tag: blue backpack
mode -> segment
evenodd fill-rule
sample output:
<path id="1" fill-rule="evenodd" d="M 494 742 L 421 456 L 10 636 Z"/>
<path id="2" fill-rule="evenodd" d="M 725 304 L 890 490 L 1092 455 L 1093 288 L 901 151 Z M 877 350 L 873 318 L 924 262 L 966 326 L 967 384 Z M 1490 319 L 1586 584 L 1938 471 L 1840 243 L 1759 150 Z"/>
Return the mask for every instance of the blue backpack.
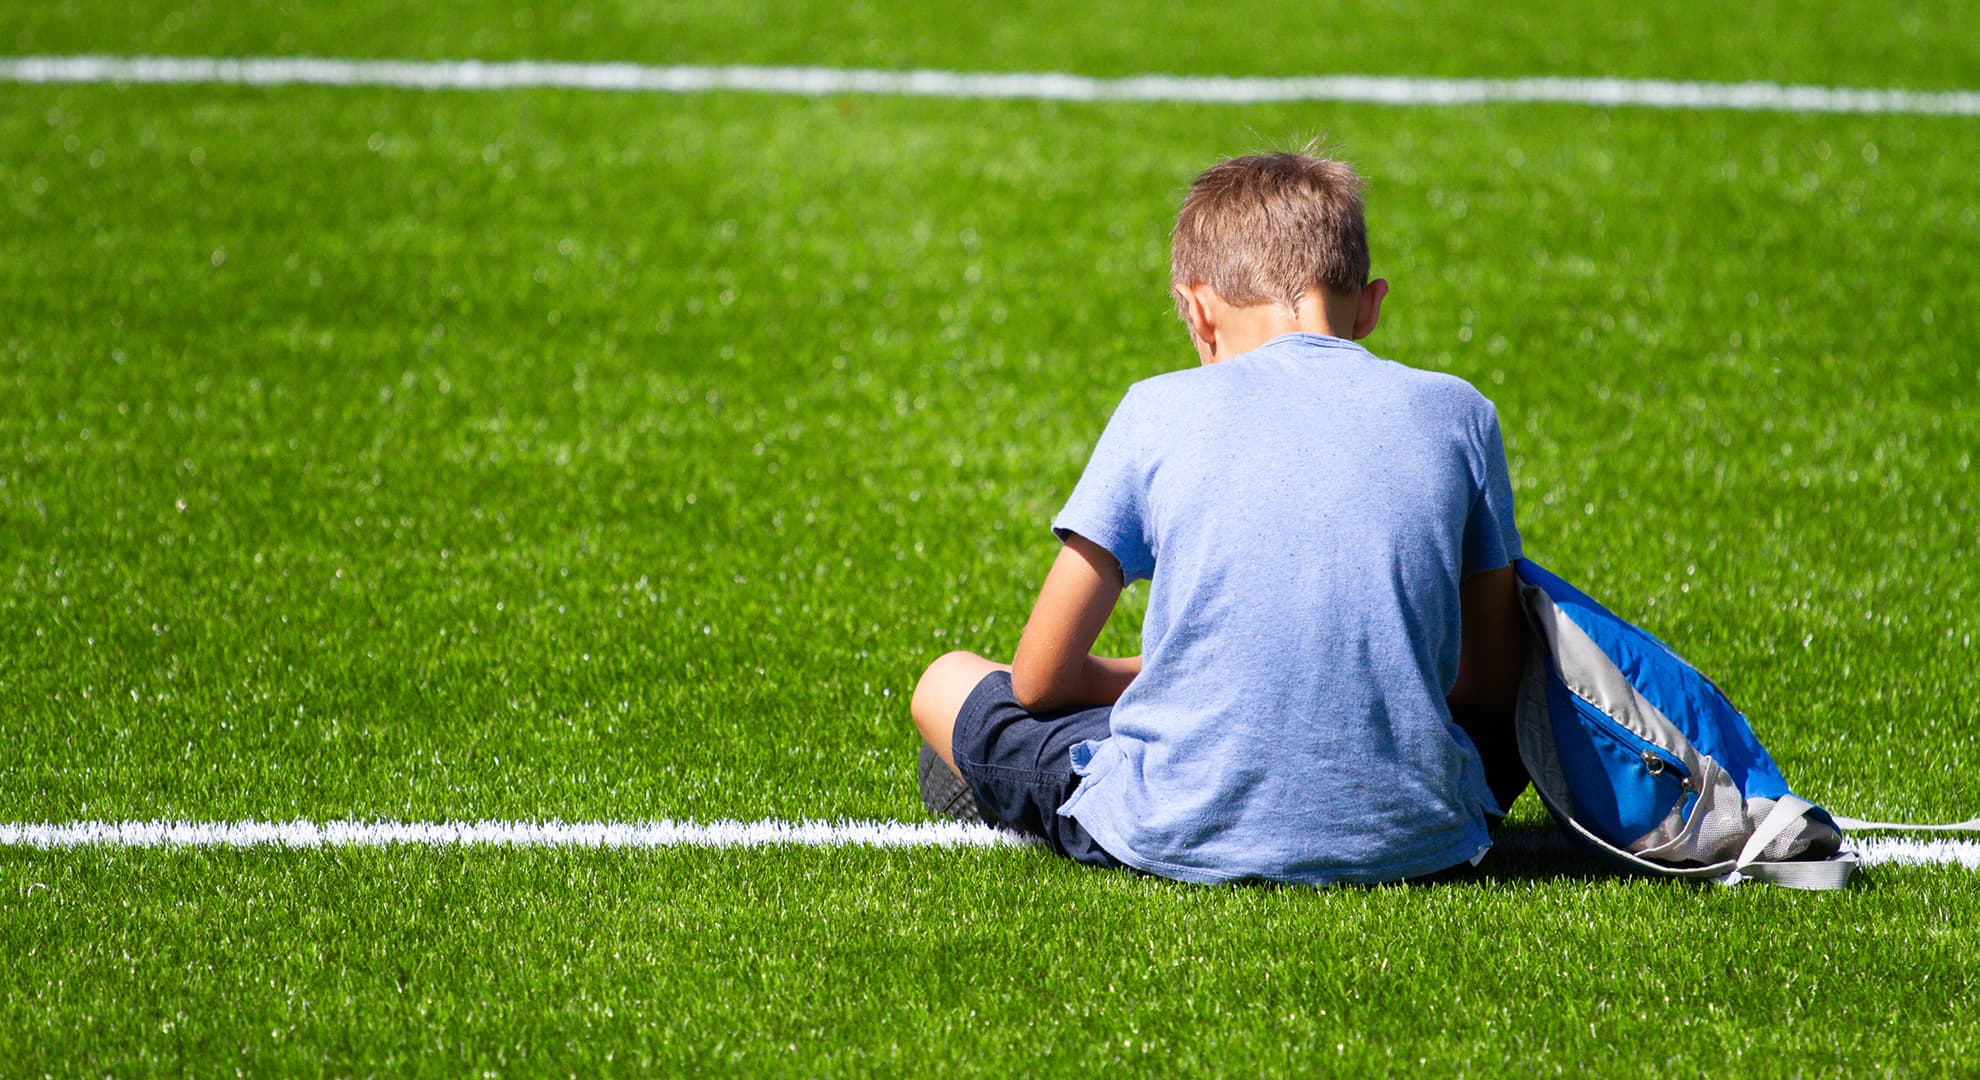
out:
<path id="1" fill-rule="evenodd" d="M 1640 872 L 1730 882 L 1752 879 L 1812 890 L 1845 886 L 1858 867 L 1858 855 L 1844 848 L 1842 828 L 1826 810 L 1794 794 L 1746 720 L 1714 684 L 1652 635 L 1613 614 L 1579 590 L 1529 560 L 1518 563 L 1522 603 L 1533 631 L 1515 718 L 1518 748 L 1542 800 L 1564 829 L 1606 859 Z"/>

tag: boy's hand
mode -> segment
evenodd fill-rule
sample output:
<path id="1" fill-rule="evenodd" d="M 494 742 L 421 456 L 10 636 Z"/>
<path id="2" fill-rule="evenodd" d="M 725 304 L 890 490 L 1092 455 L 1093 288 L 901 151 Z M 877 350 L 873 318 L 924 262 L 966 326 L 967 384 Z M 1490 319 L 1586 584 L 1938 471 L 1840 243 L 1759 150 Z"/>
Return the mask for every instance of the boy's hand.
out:
<path id="1" fill-rule="evenodd" d="M 1022 635 L 1012 665 L 1012 687 L 1018 703 L 1034 714 L 1070 707 L 1113 704 L 1141 670 L 1139 657 L 1119 659 L 1091 657 L 1090 651 L 1123 590 L 1119 562 L 1102 547 L 1077 534 L 1068 534 Z"/>

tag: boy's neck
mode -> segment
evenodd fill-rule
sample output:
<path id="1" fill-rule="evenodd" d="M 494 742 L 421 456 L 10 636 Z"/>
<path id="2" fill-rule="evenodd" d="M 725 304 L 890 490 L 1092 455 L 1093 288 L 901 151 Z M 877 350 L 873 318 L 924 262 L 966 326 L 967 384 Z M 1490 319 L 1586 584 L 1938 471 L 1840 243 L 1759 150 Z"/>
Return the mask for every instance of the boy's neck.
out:
<path id="1" fill-rule="evenodd" d="M 1242 306 L 1229 305 L 1210 285 L 1199 283 L 1177 288 L 1177 297 L 1202 362 L 1215 363 L 1251 351 L 1284 334 L 1306 332 L 1358 341 L 1374 329 L 1388 283 L 1377 278 L 1355 294 L 1338 294 L 1331 291 L 1309 291 L 1295 308 L 1274 302 Z"/>
<path id="2" fill-rule="evenodd" d="M 1217 359 L 1224 359 L 1251 351 L 1281 336 L 1293 333 L 1311 333 L 1342 338 L 1349 337 L 1349 328 L 1336 322 L 1351 322 L 1351 316 L 1344 321 L 1331 318 L 1325 305 L 1310 298 L 1294 312 L 1277 302 L 1241 308 L 1227 308 L 1217 327 Z"/>

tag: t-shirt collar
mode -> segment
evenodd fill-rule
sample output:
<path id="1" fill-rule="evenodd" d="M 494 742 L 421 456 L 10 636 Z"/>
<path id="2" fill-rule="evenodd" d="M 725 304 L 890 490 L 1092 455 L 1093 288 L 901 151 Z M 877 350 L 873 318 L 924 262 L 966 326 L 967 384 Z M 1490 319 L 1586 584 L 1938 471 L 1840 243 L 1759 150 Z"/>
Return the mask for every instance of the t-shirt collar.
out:
<path id="1" fill-rule="evenodd" d="M 1262 351 L 1283 347 L 1307 346 L 1350 351 L 1366 354 L 1367 350 L 1356 342 L 1347 339 L 1313 332 L 1297 331 L 1280 335 L 1270 340 L 1254 351 Z"/>

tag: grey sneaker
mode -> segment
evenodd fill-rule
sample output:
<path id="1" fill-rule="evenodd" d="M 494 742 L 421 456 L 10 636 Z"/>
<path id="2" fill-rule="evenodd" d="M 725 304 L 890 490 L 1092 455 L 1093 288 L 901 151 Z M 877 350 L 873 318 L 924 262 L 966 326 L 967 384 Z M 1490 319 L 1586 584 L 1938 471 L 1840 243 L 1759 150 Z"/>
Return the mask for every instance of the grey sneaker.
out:
<path id="1" fill-rule="evenodd" d="M 983 823 L 984 819 L 973 795 L 964 781 L 924 742 L 921 746 L 918 767 L 919 788 L 925 808 L 932 816 L 972 823 Z"/>

